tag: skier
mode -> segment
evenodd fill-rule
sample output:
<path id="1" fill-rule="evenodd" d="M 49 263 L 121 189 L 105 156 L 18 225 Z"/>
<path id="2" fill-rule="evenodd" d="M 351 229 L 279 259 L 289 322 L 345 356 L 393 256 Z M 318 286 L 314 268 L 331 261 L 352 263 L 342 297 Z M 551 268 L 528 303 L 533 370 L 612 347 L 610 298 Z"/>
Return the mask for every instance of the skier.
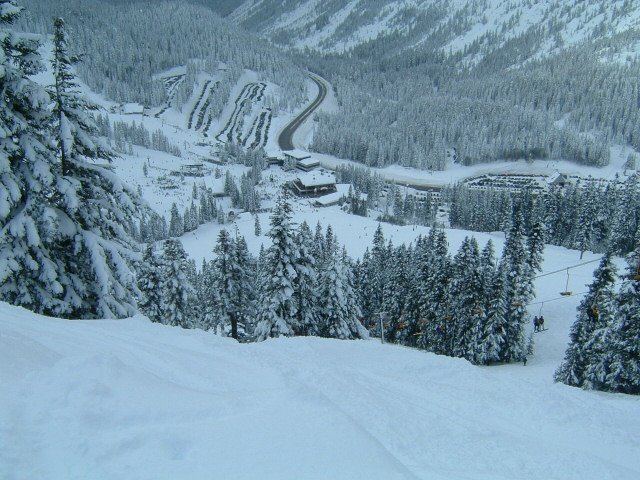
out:
<path id="1" fill-rule="evenodd" d="M 538 321 L 538 331 L 540 331 L 544 330 L 544 319 L 541 315 Z"/>
<path id="2" fill-rule="evenodd" d="M 527 364 L 527 359 L 526 355 L 523 359 L 523 366 L 526 366 Z"/>
<path id="3" fill-rule="evenodd" d="M 539 320 L 537 316 L 535 316 L 533 320 L 534 328 L 534 332 L 538 332 L 539 330 Z"/>

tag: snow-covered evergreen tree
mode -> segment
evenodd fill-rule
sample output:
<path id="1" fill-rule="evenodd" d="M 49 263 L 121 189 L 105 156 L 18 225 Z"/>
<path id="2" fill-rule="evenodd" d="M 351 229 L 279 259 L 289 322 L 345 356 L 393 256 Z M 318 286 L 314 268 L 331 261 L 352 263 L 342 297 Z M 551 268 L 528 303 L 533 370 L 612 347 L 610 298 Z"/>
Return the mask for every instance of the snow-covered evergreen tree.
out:
<path id="1" fill-rule="evenodd" d="M 168 235 L 171 237 L 177 237 L 181 236 L 184 232 L 184 222 L 182 216 L 179 211 L 177 206 L 174 202 L 171 207 L 170 213 L 170 217 Z"/>
<path id="2" fill-rule="evenodd" d="M 623 283 L 617 296 L 616 306 L 617 310 L 611 326 L 611 333 L 610 342 L 611 358 L 605 382 L 607 390 L 637 395 L 640 394 L 640 281 L 637 277 L 640 269 L 640 236 L 636 235 L 636 249 L 631 257 L 627 278 Z"/>
<path id="3" fill-rule="evenodd" d="M 476 239 L 466 237 L 453 261 L 454 275 L 450 292 L 452 305 L 451 310 L 455 327 L 453 349 L 449 355 L 466 358 L 475 363 L 479 363 L 478 340 L 481 336 L 481 328 L 484 318 L 482 281 L 480 275 L 480 253 Z"/>
<path id="4" fill-rule="evenodd" d="M 542 264 L 543 258 L 545 240 L 544 235 L 544 227 L 541 221 L 536 221 L 532 226 L 526 241 L 527 256 L 527 262 L 532 272 L 540 272 Z"/>
<path id="5" fill-rule="evenodd" d="M 0 6 L 0 26 L 2 39 L 1 102 L 0 176 L 3 187 L 0 194 L 0 265 L 0 298 L 42 313 L 68 317 L 123 317 L 136 312 L 135 299 L 138 293 L 132 265 L 139 258 L 135 251 L 135 223 L 132 219 L 140 213 L 140 203 L 136 194 L 122 184 L 117 177 L 94 163 L 95 159 L 108 161 L 112 154 L 99 137 L 92 115 L 96 108 L 78 93 L 72 68 L 76 59 L 69 56 L 63 21 L 57 20 L 55 26 L 53 68 L 55 83 L 50 96 L 27 77 L 43 70 L 37 40 L 11 31 L 9 27 L 21 11 L 13 1 L 1 1 Z M 53 111 L 48 109 L 53 100 Z"/>
<path id="6" fill-rule="evenodd" d="M 212 261 L 203 261 L 199 277 L 197 296 L 201 314 L 201 327 L 205 330 L 213 330 L 217 324 L 218 317 L 216 304 L 218 292 L 216 286 L 217 282 L 216 277 L 216 272 Z"/>
<path id="7" fill-rule="evenodd" d="M 578 308 L 578 315 L 570 330 L 570 342 L 565 354 L 564 360 L 555 373 L 554 380 L 572 386 L 584 386 L 589 366 L 601 362 L 603 353 L 601 341 L 603 332 L 598 330 L 606 329 L 611 321 L 614 293 L 614 286 L 617 278 L 615 266 L 612 261 L 612 256 L 608 253 L 602 259 L 594 274 L 594 279 L 589 287 L 589 291 L 582 300 Z M 594 377 L 598 376 L 594 369 Z M 596 382 L 595 377 L 592 382 Z"/>
<path id="8" fill-rule="evenodd" d="M 613 301 L 613 307 L 609 306 L 611 302 L 605 305 L 606 324 L 594 332 L 591 339 L 586 345 L 589 355 L 589 366 L 586 372 L 584 386 L 586 388 L 640 395 L 640 320 L 640 280 L 638 275 L 640 271 L 640 228 L 635 236 L 636 246 L 634 252 L 628 257 L 629 264 L 627 274 L 619 291 Z"/>
<path id="9" fill-rule="evenodd" d="M 294 282 L 294 295 L 297 306 L 297 320 L 300 326 L 302 334 L 311 335 L 319 335 L 320 300 L 318 288 L 318 276 L 316 260 L 312 253 L 313 243 L 313 238 L 312 233 L 307 223 L 303 222 L 300 226 L 296 238 L 298 249 L 295 265 L 296 271 L 296 278 Z"/>
<path id="10" fill-rule="evenodd" d="M 264 340 L 269 337 L 291 336 L 299 333 L 301 328 L 297 318 L 297 307 L 294 297 L 294 286 L 297 275 L 295 264 L 298 248 L 295 241 L 295 234 L 291 220 L 292 212 L 288 191 L 284 187 L 279 194 L 275 208 L 271 217 L 271 228 L 268 234 L 272 241 L 272 245 L 268 249 L 261 274 L 265 276 L 259 296 L 257 319 L 255 333 L 257 340 Z"/>
<path id="11" fill-rule="evenodd" d="M 66 265 L 57 258 L 56 244 L 60 235 L 54 201 L 50 193 L 55 190 L 60 173 L 57 168 L 52 146 L 46 136 L 50 124 L 49 99 L 44 89 L 28 78 L 44 69 L 38 50 L 38 42 L 27 36 L 16 33 L 11 27 L 22 11 L 13 0 L 1 0 L 0 8 L 0 192 L 0 299 L 42 313 L 53 315 L 69 314 L 68 302 L 81 303 L 81 298 L 66 298 L 65 288 L 71 281 L 62 277 Z"/>
<path id="12" fill-rule="evenodd" d="M 234 261 L 233 265 L 235 273 L 235 278 L 238 286 L 237 290 L 238 294 L 235 299 L 239 325 L 244 329 L 244 333 L 248 334 L 252 333 L 254 325 L 253 326 L 256 310 L 256 263 L 254 258 L 250 255 L 246 241 L 244 237 L 240 236 L 235 238 L 234 245 Z"/>
<path id="13" fill-rule="evenodd" d="M 386 272 L 387 280 L 383 286 L 383 300 L 381 306 L 381 311 L 383 311 L 387 319 L 388 324 L 385 333 L 385 339 L 390 342 L 395 342 L 404 344 L 409 330 L 408 319 L 404 316 L 405 308 L 410 286 L 408 272 L 408 267 L 411 255 L 407 248 L 404 244 L 393 250 L 389 259 L 389 265 Z"/>
<path id="14" fill-rule="evenodd" d="M 73 280 L 66 285 L 65 294 L 71 307 L 69 314 L 73 316 L 123 317 L 135 312 L 135 296 L 137 292 L 133 263 L 138 257 L 133 219 L 141 216 L 142 204 L 136 193 L 124 185 L 116 175 L 98 165 L 96 161 L 110 162 L 115 155 L 99 134 L 93 115 L 99 107 L 82 96 L 79 92 L 73 68 L 79 59 L 70 55 L 64 21 L 58 17 L 54 22 L 54 44 L 52 64 L 55 83 L 51 89 L 53 104 L 53 131 L 57 146 L 56 152 L 59 160 L 61 173 L 56 186 L 60 195 L 57 199 L 58 224 L 66 226 L 61 230 L 64 242 L 59 254 L 66 267 L 66 274 Z"/>
<path id="15" fill-rule="evenodd" d="M 322 314 L 321 335 L 332 338 L 347 339 L 365 338 L 369 335 L 366 330 L 361 324 L 359 320 L 360 311 L 357 307 L 355 293 L 352 288 L 348 271 L 348 267 L 343 260 L 335 241 L 335 237 L 327 235 L 326 254 L 319 274 L 320 295 L 323 302 Z"/>
<path id="16" fill-rule="evenodd" d="M 477 341 L 475 350 L 477 363 L 484 364 L 488 364 L 499 361 L 501 357 L 506 329 L 505 324 L 505 315 L 506 309 L 504 295 L 504 284 L 506 275 L 503 262 L 498 267 L 487 273 L 489 283 L 486 288 L 485 305 L 486 317 L 482 325 L 480 333 L 480 337 Z"/>
<path id="17" fill-rule="evenodd" d="M 223 229 L 219 232 L 214 251 L 216 256 L 212 263 L 213 269 L 213 286 L 214 296 L 211 300 L 215 322 L 216 330 L 221 329 L 231 328 L 232 337 L 237 338 L 237 325 L 239 313 L 236 309 L 237 307 L 235 300 L 238 294 L 238 286 L 236 281 L 234 263 L 235 261 L 234 246 L 230 236 L 227 231 Z"/>
<path id="18" fill-rule="evenodd" d="M 504 275 L 504 306 L 505 310 L 504 341 L 501 352 L 501 360 L 505 362 L 521 361 L 526 354 L 525 335 L 525 327 L 528 317 L 526 305 L 533 296 L 532 287 L 533 278 L 531 269 L 527 266 L 527 257 L 522 232 L 523 225 L 522 214 L 519 208 L 514 207 L 514 209 L 503 252 L 501 264 Z"/>
<path id="19" fill-rule="evenodd" d="M 150 319 L 155 322 L 162 322 L 162 307 L 163 303 L 162 292 L 162 282 L 160 264 L 154 253 L 153 244 L 149 243 L 144 251 L 142 261 L 138 267 L 138 287 L 141 293 L 141 298 L 138 304 L 140 311 Z"/>
<path id="20" fill-rule="evenodd" d="M 427 239 L 427 246 L 424 250 L 420 262 L 420 275 L 422 288 L 420 292 L 421 302 L 421 314 L 422 334 L 418 340 L 418 347 L 440 354 L 446 354 L 452 350 L 451 346 L 453 341 L 454 325 L 449 293 L 452 276 L 451 267 L 451 259 L 448 253 L 448 243 L 444 229 L 437 229 L 433 228 Z"/>
<path id="21" fill-rule="evenodd" d="M 363 259 L 362 270 L 362 274 L 365 279 L 361 284 L 363 289 L 360 295 L 362 302 L 361 304 L 363 317 L 372 325 L 372 335 L 380 335 L 378 317 L 383 313 L 384 287 L 387 282 L 389 257 L 381 225 L 379 224 L 374 234 L 372 247 L 369 258 Z"/>
<path id="22" fill-rule="evenodd" d="M 163 252 L 161 259 L 161 289 L 163 302 L 162 307 L 162 323 L 164 324 L 189 328 L 193 327 L 196 319 L 192 317 L 190 298 L 194 291 L 188 277 L 188 264 L 187 255 L 179 240 L 170 238 L 164 241 Z"/>
<path id="23" fill-rule="evenodd" d="M 214 252 L 216 256 L 211 263 L 211 271 L 203 272 L 206 277 L 206 294 L 210 296 L 205 301 L 209 315 L 217 329 L 224 331 L 228 331 L 233 338 L 239 338 L 239 326 L 246 332 L 248 318 L 253 315 L 254 291 L 252 278 L 254 274 L 252 263 L 245 241 L 243 237 L 232 239 L 226 230 L 220 230 Z"/>

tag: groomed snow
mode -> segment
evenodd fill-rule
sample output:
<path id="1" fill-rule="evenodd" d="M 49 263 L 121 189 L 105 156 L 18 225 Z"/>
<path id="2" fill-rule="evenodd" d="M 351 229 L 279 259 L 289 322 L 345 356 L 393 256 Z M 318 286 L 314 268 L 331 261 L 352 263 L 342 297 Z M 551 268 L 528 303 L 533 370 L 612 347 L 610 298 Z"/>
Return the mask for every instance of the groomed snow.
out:
<path id="1" fill-rule="evenodd" d="M 203 331 L 154 325 L 142 317 L 118 321 L 67 321 L 38 316 L 16 307 L 0 304 L 0 447 L 0 479 L 22 479 L 308 479 L 636 479 L 640 474 L 640 449 L 637 436 L 640 426 L 640 398 L 590 392 L 551 383 L 550 375 L 559 359 L 545 348 L 524 368 L 521 364 L 488 368 L 474 367 L 464 361 L 371 341 L 342 341 L 313 338 L 276 339 L 257 344 L 238 344 Z M 543 345 L 565 342 L 567 321 L 536 338 Z"/>

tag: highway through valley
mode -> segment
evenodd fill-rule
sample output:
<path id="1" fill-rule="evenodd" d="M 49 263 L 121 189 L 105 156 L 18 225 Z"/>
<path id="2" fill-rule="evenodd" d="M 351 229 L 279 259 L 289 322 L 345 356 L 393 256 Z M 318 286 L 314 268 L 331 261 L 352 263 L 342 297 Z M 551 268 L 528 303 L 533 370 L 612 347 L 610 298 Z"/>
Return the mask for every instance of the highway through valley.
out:
<path id="1" fill-rule="evenodd" d="M 318 87 L 319 91 L 317 96 L 312 103 L 308 106 L 283 129 L 280 134 L 278 140 L 278 144 L 281 150 L 285 151 L 294 149 L 293 141 L 293 137 L 296 131 L 323 102 L 327 94 L 327 88 L 325 83 L 318 77 L 312 74 L 308 75 Z"/>

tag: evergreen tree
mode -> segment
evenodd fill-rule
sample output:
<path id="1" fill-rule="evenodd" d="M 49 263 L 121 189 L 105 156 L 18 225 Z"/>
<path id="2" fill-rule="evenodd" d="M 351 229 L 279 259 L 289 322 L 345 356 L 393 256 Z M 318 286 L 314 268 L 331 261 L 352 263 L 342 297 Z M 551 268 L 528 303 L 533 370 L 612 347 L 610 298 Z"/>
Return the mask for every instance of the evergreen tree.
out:
<path id="1" fill-rule="evenodd" d="M 527 262 L 531 271 L 535 273 L 542 271 L 542 265 L 545 241 L 544 234 L 544 227 L 541 221 L 537 221 L 533 223 L 526 241 L 527 256 Z"/>
<path id="2" fill-rule="evenodd" d="M 168 233 L 170 237 L 178 237 L 184 234 L 184 222 L 182 216 L 178 210 L 177 206 L 174 202 L 171 207 L 170 214 L 169 229 Z"/>
<path id="3" fill-rule="evenodd" d="M 142 295 L 139 304 L 139 310 L 152 321 L 162 323 L 162 307 L 163 303 L 162 294 L 162 281 L 159 261 L 154 254 L 153 244 L 149 243 L 144 251 L 142 261 L 139 265 L 138 270 L 138 287 Z"/>
<path id="4" fill-rule="evenodd" d="M 367 278 L 366 286 L 368 287 L 362 294 L 368 301 L 362 306 L 364 307 L 363 314 L 365 318 L 370 319 L 373 326 L 373 334 L 380 335 L 378 317 L 383 311 L 384 287 L 387 282 L 387 278 L 388 272 L 387 268 L 389 259 L 381 224 L 379 224 L 374 234 L 372 247 L 369 262 L 363 262 L 364 274 Z"/>
<path id="5" fill-rule="evenodd" d="M 230 327 L 232 337 L 238 339 L 237 326 L 239 313 L 237 309 L 238 306 L 236 300 L 239 290 L 238 280 L 236 274 L 234 245 L 227 231 L 223 229 L 220 231 L 214 250 L 216 256 L 213 262 L 213 289 L 215 293 L 214 297 L 212 301 L 215 318 L 214 324 L 218 328 L 224 329 Z"/>
<path id="6" fill-rule="evenodd" d="M 499 361 L 502 356 L 502 349 L 505 342 L 504 338 L 506 331 L 505 318 L 506 310 L 504 294 L 504 286 L 506 275 L 503 262 L 492 272 L 488 274 L 489 283 L 487 286 L 485 302 L 486 319 L 483 324 L 480 333 L 480 338 L 476 344 L 476 362 L 482 364 L 488 364 Z"/>
<path id="7" fill-rule="evenodd" d="M 410 259 L 410 253 L 404 244 L 393 250 L 391 255 L 387 272 L 388 281 L 383 286 L 383 298 L 381 309 L 385 314 L 388 321 L 388 325 L 385 334 L 385 339 L 390 342 L 405 343 L 410 327 L 408 320 L 405 316 L 405 306 L 409 291 L 410 286 L 408 272 L 408 266 Z"/>
<path id="8" fill-rule="evenodd" d="M 555 381 L 564 383 L 571 386 L 584 386 L 589 365 L 596 362 L 601 354 L 601 345 L 594 341 L 595 335 L 599 336 L 603 332 L 595 333 L 601 329 L 606 328 L 610 321 L 611 309 L 613 305 L 614 285 L 617 277 L 611 254 L 606 254 L 602 259 L 599 266 L 594 273 L 594 280 L 590 286 L 589 291 L 582 300 L 578 308 L 578 315 L 570 331 L 570 342 L 565 354 L 564 360 L 555 373 L 554 377 Z"/>
<path id="9" fill-rule="evenodd" d="M 609 372 L 605 379 L 606 390 L 638 395 L 640 390 L 640 281 L 637 277 L 640 269 L 640 236 L 636 235 L 636 249 L 630 259 L 627 278 L 623 283 L 617 296 L 616 306 L 617 310 L 611 328 L 610 346 L 611 358 L 608 370 Z"/>
<path id="10" fill-rule="evenodd" d="M 260 236 L 262 232 L 260 222 L 259 217 L 256 213 L 254 223 L 254 233 L 256 237 Z"/>
<path id="11" fill-rule="evenodd" d="M 238 293 L 235 299 L 239 326 L 242 326 L 245 334 L 250 334 L 253 330 L 253 321 L 256 312 L 255 308 L 256 298 L 256 263 L 250 254 L 248 248 L 245 238 L 241 236 L 235 238 L 234 247 L 234 260 L 235 277 L 238 287 L 237 289 Z"/>
<path id="12" fill-rule="evenodd" d="M 527 257 L 522 235 L 523 221 L 520 209 L 515 205 L 503 252 L 501 264 L 505 276 L 504 281 L 504 305 L 505 309 L 504 340 L 501 353 L 501 360 L 505 362 L 521 361 L 526 353 L 524 330 L 527 323 L 527 315 L 526 305 L 533 296 L 532 288 L 533 284 L 533 277 L 527 263 Z"/>
<path id="13" fill-rule="evenodd" d="M 176 239 L 166 239 L 164 243 L 163 253 L 161 259 L 161 273 L 162 277 L 161 289 L 163 302 L 162 309 L 162 323 L 167 325 L 180 326 L 185 329 L 193 327 L 194 320 L 191 316 L 190 296 L 194 293 L 193 287 L 189 281 L 188 274 L 189 267 L 186 253 L 180 241 Z"/>
<path id="14" fill-rule="evenodd" d="M 204 259 L 199 277 L 197 297 L 201 312 L 201 327 L 205 330 L 215 330 L 218 318 L 217 305 L 217 294 L 218 296 L 216 271 L 213 265 L 213 261 L 207 262 Z"/>
<path id="15" fill-rule="evenodd" d="M 328 242 L 325 246 L 326 253 L 319 277 L 320 295 L 323 301 L 321 335 L 332 338 L 345 339 L 366 338 L 368 334 L 365 328 L 360 324 L 359 319 L 360 312 L 356 303 L 355 292 L 353 292 L 347 267 L 337 248 L 334 237 L 328 236 Z"/>
<path id="16" fill-rule="evenodd" d="M 56 244 L 61 236 L 52 193 L 62 184 L 51 145 L 46 136 L 50 123 L 47 93 L 29 77 L 44 70 L 38 50 L 38 42 L 9 28 L 22 12 L 13 0 L 0 0 L 0 35 L 2 42 L 0 57 L 0 263 L 0 299 L 40 313 L 52 315 L 68 315 L 70 302 L 80 306 L 82 299 L 71 290 L 67 294 L 67 287 L 73 285 L 64 272 L 66 265 L 57 256 Z"/>
<path id="17" fill-rule="evenodd" d="M 455 326 L 453 350 L 449 353 L 454 356 L 466 358 L 474 363 L 479 363 L 481 355 L 478 346 L 481 335 L 481 328 L 484 318 L 482 280 L 480 276 L 480 253 L 476 240 L 466 237 L 453 261 L 454 274 L 450 291 L 452 307 L 453 321 Z"/>
<path id="18" fill-rule="evenodd" d="M 454 327 L 453 316 L 451 310 L 451 299 L 449 294 L 452 276 L 451 265 L 451 260 L 448 253 L 448 245 L 445 230 L 432 228 L 426 243 L 428 247 L 424 249 L 420 263 L 420 275 L 422 288 L 420 292 L 421 304 L 420 310 L 421 314 L 422 334 L 417 342 L 419 347 L 438 354 L 449 354 L 452 350 Z"/>
<path id="19" fill-rule="evenodd" d="M 300 227 L 296 237 L 296 241 L 299 248 L 295 264 L 296 272 L 296 278 L 294 282 L 294 296 L 297 307 L 297 321 L 300 326 L 302 334 L 311 335 L 319 335 L 320 300 L 318 289 L 318 279 L 316 259 L 312 255 L 313 240 L 312 233 L 307 223 L 303 222 Z"/>
<path id="20" fill-rule="evenodd" d="M 640 395 L 640 344 L 638 340 L 640 336 L 640 281 L 638 277 L 640 270 L 640 228 L 635 236 L 636 248 L 628 259 L 629 264 L 628 273 L 613 303 L 613 308 L 606 304 L 607 323 L 593 333 L 592 340 L 586 344 L 590 352 L 589 363 L 584 385 L 586 388 Z"/>
<path id="21" fill-rule="evenodd" d="M 76 292 L 84 301 L 73 314 L 78 316 L 121 317 L 132 314 L 135 310 L 135 298 L 137 291 L 133 263 L 137 258 L 138 245 L 135 239 L 134 218 L 140 218 L 142 211 L 141 199 L 109 171 L 95 164 L 96 161 L 110 162 L 114 157 L 114 153 L 100 136 L 93 116 L 100 108 L 81 95 L 73 69 L 80 59 L 69 54 L 67 36 L 63 20 L 58 18 L 54 20 L 53 54 L 52 63 L 55 82 L 51 92 L 53 102 L 54 134 L 57 144 L 57 155 L 60 160 L 62 175 L 61 181 L 65 182 L 64 195 L 59 202 L 59 222 L 66 225 L 73 224 L 74 228 L 66 228 L 67 237 L 64 262 L 70 275 L 74 275 L 74 285 L 83 285 Z"/>
<path id="22" fill-rule="evenodd" d="M 6 187 L 5 208 L 1 212 L 3 225 L 0 258 L 6 255 L 11 258 L 0 280 L 1 296 L 11 302 L 29 307 L 36 311 L 74 318 L 99 317 L 123 317 L 136 312 L 135 302 L 138 295 L 133 264 L 138 259 L 134 218 L 139 217 L 142 209 L 140 199 L 114 175 L 95 164 L 95 160 L 111 161 L 113 153 L 99 136 L 92 114 L 98 108 L 79 94 L 72 67 L 79 60 L 69 55 L 64 23 L 58 18 L 55 22 L 53 61 L 54 84 L 50 94 L 53 105 L 52 116 L 47 109 L 47 95 L 25 76 L 36 73 L 41 67 L 36 42 L 5 31 L 2 86 L 4 99 L 11 99 L 12 109 L 5 112 L 5 131 L 2 148 L 8 161 L 0 166 Z M 6 26 L 20 13 L 12 2 L 1 2 L 0 21 Z M 52 134 L 55 145 L 48 144 L 42 135 L 46 132 Z"/>
<path id="23" fill-rule="evenodd" d="M 291 336 L 299 333 L 301 328 L 297 318 L 297 307 L 294 297 L 294 284 L 297 277 L 295 264 L 298 249 L 295 240 L 293 226 L 291 222 L 292 212 L 288 191 L 283 187 L 278 197 L 275 208 L 271 217 L 271 228 L 268 234 L 272 241 L 272 245 L 268 249 L 262 272 L 264 280 L 259 297 L 259 304 L 255 333 L 258 340 L 264 340 L 269 337 Z"/>

